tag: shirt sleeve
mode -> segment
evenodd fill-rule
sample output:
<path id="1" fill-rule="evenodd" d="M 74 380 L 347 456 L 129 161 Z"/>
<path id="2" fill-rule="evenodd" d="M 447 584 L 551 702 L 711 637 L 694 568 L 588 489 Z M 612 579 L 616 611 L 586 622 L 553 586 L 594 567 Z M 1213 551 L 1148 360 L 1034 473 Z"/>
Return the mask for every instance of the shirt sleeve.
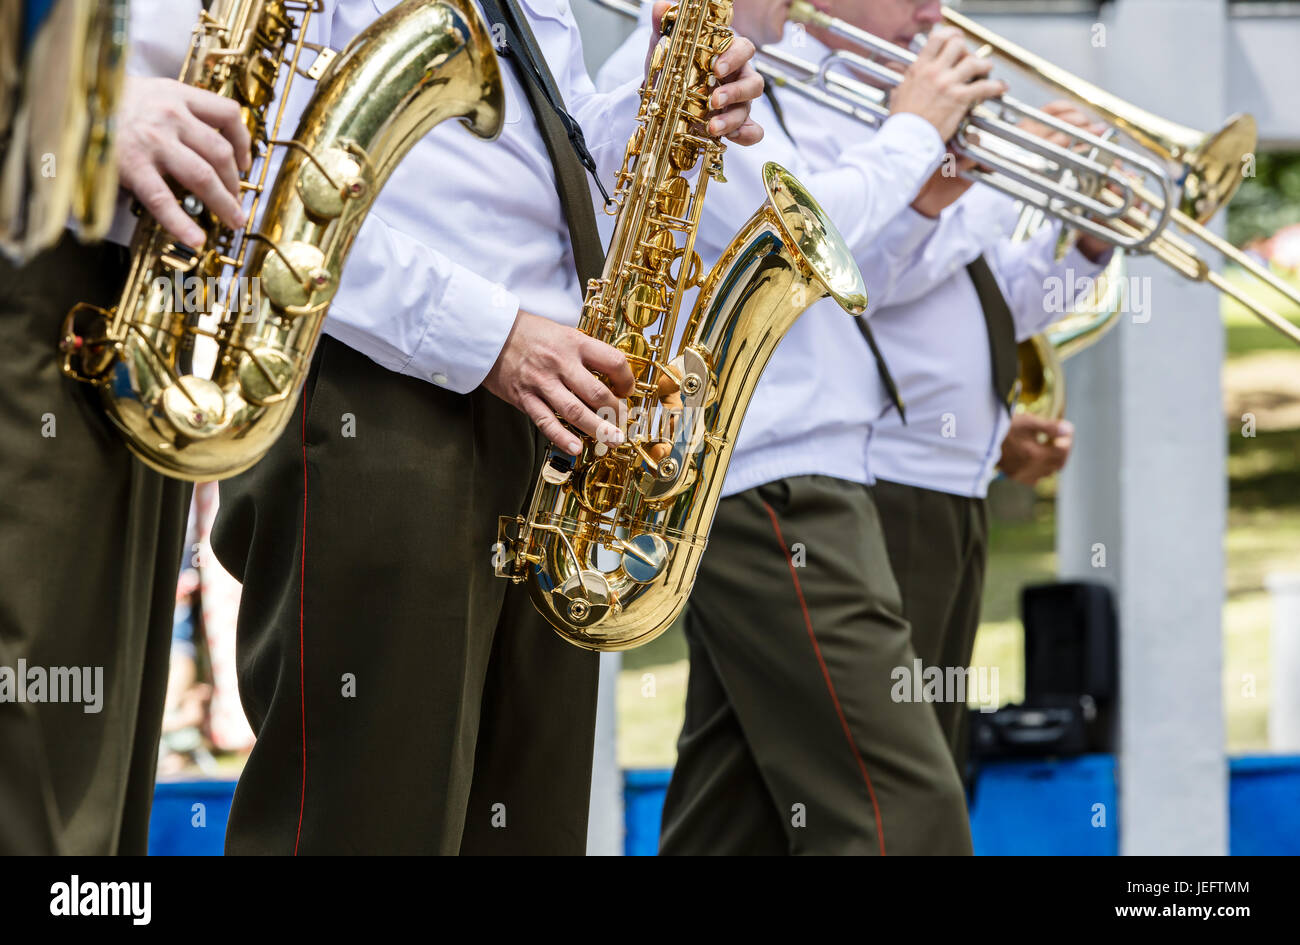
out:
<path id="1" fill-rule="evenodd" d="M 919 116 L 908 114 L 890 116 L 870 139 L 847 148 L 841 153 L 839 165 L 832 169 L 807 173 L 799 178 L 835 223 L 855 257 L 869 268 L 880 265 L 880 239 L 883 233 L 916 197 L 921 188 L 942 162 L 946 149 L 935 128 Z M 776 128 L 767 128 L 769 134 L 780 133 Z"/>
<path id="2" fill-rule="evenodd" d="M 202 6 L 200 0 L 131 0 L 130 7 L 129 38 L 126 71 L 131 76 L 176 78 L 179 74 L 186 55 L 191 45 L 192 32 L 200 17 Z"/>
<path id="3" fill-rule="evenodd" d="M 608 92 L 597 92 L 579 58 L 569 66 L 578 69 L 581 76 L 575 79 L 574 90 L 569 97 L 569 111 L 582 129 L 585 142 L 596 164 L 596 174 L 608 189 L 612 189 L 612 183 L 623 162 L 628 142 L 635 130 L 642 79 L 638 76 L 626 80 Z"/>
<path id="4" fill-rule="evenodd" d="M 372 210 L 361 228 L 348 259 L 345 275 L 326 322 L 326 332 L 388 369 L 466 394 L 480 385 L 496 361 L 508 337 L 520 307 L 519 299 L 503 286 L 481 276 L 391 226 Z"/>
<path id="5" fill-rule="evenodd" d="M 1027 240 L 1015 242 L 1005 238 L 985 254 L 1013 314 L 1018 340 L 1025 340 L 1074 309 L 1074 304 L 1083 290 L 1095 284 L 1095 279 L 1113 258 L 1113 249 L 1095 264 L 1073 246 L 1059 261 L 1055 258 L 1062 225 L 1059 221 L 1041 227 Z"/>
<path id="6" fill-rule="evenodd" d="M 597 89 L 586 69 L 580 35 L 575 25 L 572 30 L 573 46 L 565 67 L 565 81 L 561 88 L 566 100 L 566 107 L 581 127 L 586 145 L 595 162 L 599 179 L 609 189 L 622 164 L 628 142 L 635 131 L 643 72 L 633 64 L 642 61 L 630 54 L 622 58 L 625 71 Z M 648 48 L 649 26 L 634 32 L 625 45 L 629 47 L 641 36 L 643 44 L 641 50 Z"/>
<path id="7" fill-rule="evenodd" d="M 1013 227 L 1017 212 L 1014 201 L 992 188 L 977 185 L 936 218 L 926 217 L 909 206 L 902 210 L 882 235 L 878 253 L 860 260 L 874 308 L 907 304 L 922 298 L 1001 240 Z"/>

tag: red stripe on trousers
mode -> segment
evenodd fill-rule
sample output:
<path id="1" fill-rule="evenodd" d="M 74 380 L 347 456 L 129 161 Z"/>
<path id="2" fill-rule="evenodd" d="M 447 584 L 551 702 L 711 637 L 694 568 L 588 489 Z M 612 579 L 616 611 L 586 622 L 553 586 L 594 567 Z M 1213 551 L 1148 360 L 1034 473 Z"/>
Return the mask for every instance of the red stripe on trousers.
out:
<path id="1" fill-rule="evenodd" d="M 810 615 L 795 566 L 783 538 L 776 513 L 767 502 L 763 501 L 763 505 L 771 521 L 778 542 L 789 567 L 794 587 L 804 619 L 808 635 L 823 675 L 824 680 L 850 749 L 859 768 L 872 804 L 882 856 L 886 855 L 881 814 L 870 777 L 853 735 L 832 681 L 814 630 Z"/>

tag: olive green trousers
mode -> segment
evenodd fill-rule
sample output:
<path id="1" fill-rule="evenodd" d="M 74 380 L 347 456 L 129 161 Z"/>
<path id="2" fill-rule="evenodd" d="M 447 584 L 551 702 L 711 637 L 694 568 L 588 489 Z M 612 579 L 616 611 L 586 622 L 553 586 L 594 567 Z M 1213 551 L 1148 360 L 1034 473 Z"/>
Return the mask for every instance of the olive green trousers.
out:
<path id="1" fill-rule="evenodd" d="M 63 315 L 77 302 L 115 306 L 126 271 L 126 250 L 111 244 L 87 247 L 69 237 L 20 269 L 0 261 L 0 589 L 0 665 L 16 672 L 21 659 L 30 683 L 34 671 L 92 682 L 78 700 L 18 702 L 0 697 L 0 851 L 87 854 L 145 854 L 168 671 L 177 576 L 181 564 L 190 486 L 155 474 L 130 456 L 120 435 L 109 424 L 93 390 L 63 377 L 57 348 Z"/>
<path id="2" fill-rule="evenodd" d="M 897 699 L 896 670 L 913 668 L 916 653 L 889 562 L 879 518 L 867 486 L 822 476 L 801 476 L 774 482 L 722 500 L 688 610 L 685 624 L 691 660 L 685 720 L 664 811 L 661 854 L 970 854 L 970 837 L 962 785 L 932 703 Z"/>
<path id="3" fill-rule="evenodd" d="M 527 417 L 481 389 L 462 396 L 384 369 L 339 341 L 324 336 L 295 421 L 258 466 L 223 484 L 212 544 L 223 564 L 244 583 L 237 639 L 240 693 L 257 741 L 237 786 L 226 838 L 227 853 L 462 853 L 581 854 L 585 852 L 598 671 L 597 656 L 562 641 L 537 614 L 522 587 L 493 576 L 497 516 L 517 513 L 529 496 L 540 447 Z"/>

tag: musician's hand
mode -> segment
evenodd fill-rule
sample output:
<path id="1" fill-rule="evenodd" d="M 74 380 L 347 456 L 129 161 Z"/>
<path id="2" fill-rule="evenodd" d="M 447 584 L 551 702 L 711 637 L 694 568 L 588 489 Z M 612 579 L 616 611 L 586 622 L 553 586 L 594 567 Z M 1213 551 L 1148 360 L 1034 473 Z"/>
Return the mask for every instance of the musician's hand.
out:
<path id="1" fill-rule="evenodd" d="M 606 407 L 618 416 L 620 398 L 630 394 L 635 382 L 624 353 L 573 328 L 521 310 L 498 358 L 483 383 L 490 392 L 523 411 L 556 446 L 576 456 L 582 448 L 579 439 L 560 422 L 561 418 L 585 433 L 609 444 L 623 441 L 618 427 L 597 416 L 596 411 Z M 593 375 L 595 371 L 610 379 L 612 390 Z"/>
<path id="2" fill-rule="evenodd" d="M 750 103 L 763 94 L 764 80 L 755 69 L 751 61 L 756 51 L 753 42 L 737 34 L 727 49 L 717 56 L 713 69 L 719 83 L 711 94 L 708 133 L 715 137 L 726 138 L 742 146 L 757 144 L 762 138 L 764 129 L 750 118 Z M 655 47 L 660 40 L 660 28 L 663 15 L 671 5 L 665 0 L 657 0 L 653 10 L 650 48 L 646 60 L 646 72 L 650 67 Z"/>
<path id="3" fill-rule="evenodd" d="M 236 229 L 246 222 L 241 205 L 240 174 L 251 166 L 250 137 L 235 101 L 170 79 L 127 77 L 116 122 L 116 146 L 121 182 L 171 235 L 197 250 L 204 242 L 204 232 L 183 209 L 163 176 L 170 177 L 184 190 L 195 195 L 226 225 Z"/>
<path id="4" fill-rule="evenodd" d="M 1066 123 L 1100 137 L 1108 129 L 1104 122 L 1094 120 L 1075 103 L 1069 100 L 1055 100 L 1044 105 L 1041 111 Z M 1064 132 L 1030 119 L 1025 119 L 1018 124 L 1021 129 L 1043 138 L 1060 147 L 1067 148 L 1073 145 L 1075 150 L 1086 150 L 1087 144 L 1081 144 Z M 1075 244 L 1080 253 L 1094 263 L 1102 263 L 1113 250 L 1112 245 L 1103 240 L 1085 233 L 1080 233 Z"/>
<path id="5" fill-rule="evenodd" d="M 890 109 L 893 114 L 910 113 L 919 115 L 934 126 L 943 140 L 948 141 L 953 137 L 960 123 L 975 104 L 1006 93 L 1008 87 L 1003 81 L 987 79 L 992 67 L 992 63 L 971 53 L 966 46 L 962 34 L 955 29 L 935 27 L 917 58 L 906 70 L 902 81 L 890 96 Z"/>
<path id="6" fill-rule="evenodd" d="M 1102 265 L 1109 262 L 1110 254 L 1115 250 L 1113 245 L 1097 237 L 1084 233 L 1080 233 L 1075 244 L 1076 249 L 1093 264 Z"/>
<path id="7" fill-rule="evenodd" d="M 718 56 L 714 64 L 714 72 L 720 83 L 711 95 L 710 103 L 713 107 L 708 128 L 709 133 L 717 137 L 724 137 L 742 146 L 754 145 L 761 141 L 764 133 L 762 127 L 750 118 L 751 103 L 763 94 L 764 80 L 754 67 L 751 61 L 755 53 L 755 46 L 749 39 L 736 35 L 728 48 Z"/>
<path id="8" fill-rule="evenodd" d="M 1069 100 L 1055 100 L 1043 106 L 1041 111 L 1068 124 L 1096 135 L 1102 135 L 1108 127 L 1103 123 L 1092 119 L 1075 103 Z M 1027 118 L 1017 123 L 1020 129 L 1045 139 L 1061 147 L 1070 147 L 1076 141 L 1065 133 L 1035 120 Z"/>
<path id="9" fill-rule="evenodd" d="M 999 468 L 1011 479 L 1032 486 L 1041 479 L 1062 469 L 1067 461 L 1072 447 L 1074 427 L 1067 421 L 1049 421 L 1024 412 L 1013 416 L 1011 427 L 1003 442 Z"/>
<path id="10" fill-rule="evenodd" d="M 923 186 L 911 206 L 917 212 L 932 219 L 939 217 L 943 209 L 949 206 L 967 192 L 974 181 L 962 175 L 976 166 L 976 162 L 972 159 L 958 156 L 950 149 L 940 167 Z"/>

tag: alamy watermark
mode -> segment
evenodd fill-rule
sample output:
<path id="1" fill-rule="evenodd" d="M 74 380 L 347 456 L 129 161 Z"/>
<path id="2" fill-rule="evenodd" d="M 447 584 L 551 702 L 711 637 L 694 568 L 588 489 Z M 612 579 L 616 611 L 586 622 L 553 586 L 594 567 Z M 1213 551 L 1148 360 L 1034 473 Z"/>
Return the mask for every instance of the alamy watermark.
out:
<path id="1" fill-rule="evenodd" d="M 152 298 L 159 303 L 163 303 L 163 310 L 169 313 L 204 314 L 213 311 L 223 314 L 227 312 L 242 312 L 242 318 L 247 321 L 255 320 L 260 312 L 262 298 L 260 277 L 234 276 L 227 279 L 173 273 L 170 277 L 162 274 L 154 279 Z"/>
<path id="2" fill-rule="evenodd" d="M 966 667 L 962 666 L 924 666 L 921 658 L 915 658 L 911 665 L 898 665 L 891 670 L 891 698 L 894 702 L 969 703 L 985 713 L 996 711 L 999 704 L 999 669 L 995 666 Z"/>
<path id="3" fill-rule="evenodd" d="M 29 665 L 25 659 L 18 659 L 16 667 L 0 665 L 0 703 L 83 703 L 83 713 L 96 714 L 103 710 L 103 666 L 86 666 L 76 667 L 54 666 L 48 667 Z"/>
<path id="4" fill-rule="evenodd" d="M 84 881 L 76 874 L 72 874 L 68 882 L 57 882 L 51 885 L 50 915 L 57 917 L 129 917 L 134 925 L 148 925 L 151 920 L 151 882 L 145 881 L 100 882 Z"/>
<path id="5" fill-rule="evenodd" d="M 1093 311 L 1102 299 L 1114 298 L 1110 305 L 1121 314 L 1132 314 L 1134 324 L 1144 324 L 1151 319 L 1151 278 L 1146 276 L 1126 275 L 1113 278 L 1104 272 L 1096 277 L 1078 274 L 1073 268 L 1067 268 L 1063 274 L 1046 277 L 1043 281 L 1043 310 L 1058 315 L 1066 315 Z"/>

